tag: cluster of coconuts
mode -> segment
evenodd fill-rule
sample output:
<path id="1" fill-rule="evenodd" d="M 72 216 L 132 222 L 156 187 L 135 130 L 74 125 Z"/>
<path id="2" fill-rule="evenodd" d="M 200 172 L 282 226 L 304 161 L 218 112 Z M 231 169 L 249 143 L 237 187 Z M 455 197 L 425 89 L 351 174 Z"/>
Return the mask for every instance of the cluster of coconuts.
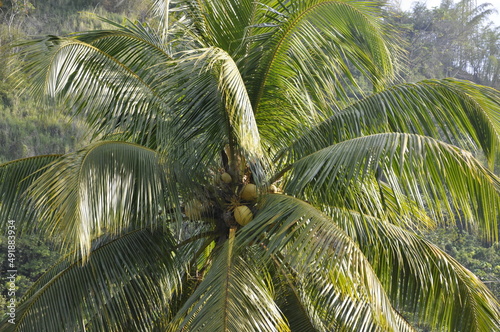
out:
<path id="1" fill-rule="evenodd" d="M 234 218 L 241 226 L 245 226 L 247 224 L 253 219 L 253 215 L 250 209 L 245 205 L 241 205 L 236 207 L 234 211 Z M 258 197 L 257 185 L 250 183 L 245 185 L 244 185 L 240 193 L 240 199 L 247 201 L 255 201 Z"/>
<path id="2" fill-rule="evenodd" d="M 234 219 L 239 225 L 244 226 L 248 224 L 253 218 L 253 214 L 250 208 L 244 204 L 236 203 L 240 204 L 233 208 L 233 215 Z M 185 215 L 191 219 L 199 219 L 204 209 L 203 203 L 197 199 L 194 199 L 186 203 L 185 208 Z M 240 191 L 239 196 L 241 200 L 250 203 L 258 199 L 258 189 L 256 185 L 252 183 L 248 183 L 243 186 Z M 220 179 L 223 183 L 228 184 L 232 183 L 232 177 L 229 173 L 225 172 L 220 175 Z M 277 187 L 273 185 L 271 185 L 268 190 L 271 193 L 275 193 L 279 191 Z"/>
<path id="3" fill-rule="evenodd" d="M 234 218 L 239 225 L 244 226 L 248 224 L 253 218 L 253 214 L 249 207 L 245 205 L 239 205 L 234 208 L 233 214 Z M 240 197 L 242 200 L 251 202 L 256 200 L 258 197 L 257 185 L 250 183 L 245 185 L 244 185 L 240 192 Z M 221 176 L 221 180 L 225 183 L 231 183 L 232 179 L 231 175 L 227 173 L 223 173 Z"/>

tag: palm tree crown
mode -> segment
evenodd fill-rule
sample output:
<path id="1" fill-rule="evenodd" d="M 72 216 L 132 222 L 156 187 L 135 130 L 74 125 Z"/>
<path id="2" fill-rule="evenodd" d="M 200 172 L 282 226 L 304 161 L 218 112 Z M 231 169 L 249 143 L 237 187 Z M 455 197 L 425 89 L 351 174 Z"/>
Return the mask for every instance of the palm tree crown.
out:
<path id="1" fill-rule="evenodd" d="M 455 218 L 490 241 L 497 241 L 500 204 L 500 179 L 467 151 L 481 151 L 493 168 L 500 141 L 500 92 L 452 78 L 394 85 L 401 52 L 381 16 L 380 4 L 373 1 L 336 0 L 256 1 L 246 0 L 157 0 L 153 6 L 161 19 L 150 25 L 128 22 L 122 25 L 110 22 L 111 30 L 86 32 L 64 37 L 49 36 L 27 43 L 23 49 L 33 94 L 64 104 L 69 112 L 84 117 L 95 140 L 88 146 L 71 154 L 33 157 L 0 165 L 0 218 L 3 229 L 14 218 L 25 231 L 35 230 L 58 239 L 66 255 L 40 278 L 17 307 L 17 325 L 4 323 L 2 329 L 19 331 L 416 331 L 405 318 L 449 331 L 494 331 L 500 329 L 499 303 L 477 277 L 417 233 L 423 228 L 454 224 Z"/>

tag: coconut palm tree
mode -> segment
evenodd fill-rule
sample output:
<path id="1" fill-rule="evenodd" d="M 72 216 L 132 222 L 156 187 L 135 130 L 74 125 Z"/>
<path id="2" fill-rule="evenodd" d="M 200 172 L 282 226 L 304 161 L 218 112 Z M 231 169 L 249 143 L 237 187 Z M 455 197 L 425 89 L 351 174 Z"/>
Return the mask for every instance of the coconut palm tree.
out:
<path id="1" fill-rule="evenodd" d="M 500 92 L 454 79 L 395 84 L 400 51 L 381 15 L 380 5 L 372 1 L 179 0 L 154 2 L 159 20 L 155 24 L 109 22 L 110 30 L 85 32 L 64 37 L 48 36 L 29 43 L 23 49 L 33 94 L 65 105 L 68 112 L 86 118 L 94 142 L 75 153 L 28 158 L 0 165 L 1 228 L 40 232 L 58 240 L 65 255 L 41 277 L 16 307 L 15 326 L 5 321 L 2 329 L 21 331 L 416 331 L 412 324 L 424 324 L 448 331 L 492 331 L 500 329 L 500 304 L 476 276 L 420 235 L 421 230 L 441 225 L 452 227 L 456 221 L 491 241 L 497 241 L 500 180 L 468 151 L 485 156 L 492 168 L 500 141 Z"/>

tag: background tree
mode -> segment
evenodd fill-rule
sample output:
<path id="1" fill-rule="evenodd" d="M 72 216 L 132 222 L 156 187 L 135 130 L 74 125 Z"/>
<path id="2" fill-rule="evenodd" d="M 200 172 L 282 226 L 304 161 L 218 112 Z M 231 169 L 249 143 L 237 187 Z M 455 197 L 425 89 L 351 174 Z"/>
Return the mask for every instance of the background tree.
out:
<path id="1" fill-rule="evenodd" d="M 15 219 L 26 232 L 35 228 L 58 238 L 67 255 L 35 283 L 18 308 L 18 324 L 2 326 L 8 330 L 192 330 L 223 331 L 351 330 L 414 331 L 400 313 L 412 311 L 417 321 L 447 330 L 481 331 L 499 329 L 499 304 L 480 280 L 445 253 L 413 231 L 440 223 L 453 225 L 455 215 L 461 216 L 464 225 L 480 230 L 487 241 L 498 240 L 499 179 L 465 150 L 481 148 L 492 166 L 499 151 L 499 92 L 459 80 L 436 80 L 390 86 L 396 69 L 399 50 L 372 1 L 306 1 L 261 3 L 229 1 L 180 1 L 172 4 L 177 15 L 174 27 L 165 26 L 165 19 L 154 26 L 128 22 L 111 30 L 92 31 L 67 37 L 51 36 L 29 43 L 23 51 L 34 94 L 54 99 L 85 118 L 95 141 L 76 153 L 30 158 L 7 163 L 0 168 L 1 220 Z M 369 94 L 359 87 L 357 76 L 363 76 L 375 93 Z M 165 18 L 168 2 L 156 1 L 158 16 Z"/>
<path id="2" fill-rule="evenodd" d="M 409 70 L 406 79 L 412 81 L 427 78 L 455 77 L 498 88 L 497 81 L 498 60 L 500 56 L 498 50 L 500 43 L 498 36 L 498 28 L 487 18 L 496 11 L 490 3 L 485 3 L 477 5 L 475 0 L 463 0 L 455 4 L 452 0 L 443 0 L 439 6 L 428 10 L 424 2 L 416 2 L 410 12 L 390 15 L 396 24 L 404 29 L 403 38 L 408 41 L 407 48 L 408 52 Z"/>

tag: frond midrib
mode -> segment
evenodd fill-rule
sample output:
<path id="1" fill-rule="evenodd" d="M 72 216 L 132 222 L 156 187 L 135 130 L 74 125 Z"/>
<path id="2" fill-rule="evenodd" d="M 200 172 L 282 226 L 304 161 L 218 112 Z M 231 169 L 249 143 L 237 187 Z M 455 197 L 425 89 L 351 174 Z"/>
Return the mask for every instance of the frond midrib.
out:
<path id="1" fill-rule="evenodd" d="M 132 78 L 138 82 L 158 100 L 162 100 L 165 104 L 167 102 L 164 98 L 156 92 L 154 88 L 147 83 L 138 75 L 131 69 L 116 58 L 112 56 L 91 44 L 83 42 L 79 40 L 72 39 L 71 42 L 67 42 L 56 51 L 51 57 L 49 63 L 48 68 L 52 68 L 55 59 L 62 50 L 74 46 L 81 46 L 86 47 L 90 49 L 103 56 L 114 63 Z M 47 70 L 45 77 L 45 82 L 50 82 L 50 70 Z M 44 89 L 46 89 L 46 85 L 44 85 Z"/>
<path id="2" fill-rule="evenodd" d="M 22 162 L 28 160 L 32 160 L 46 158 L 51 158 L 49 157 L 57 158 L 65 155 L 63 154 L 47 154 L 45 155 L 41 155 L 29 157 L 26 157 L 10 161 L 0 164 L 0 168 L 3 168 L 19 162 Z"/>

